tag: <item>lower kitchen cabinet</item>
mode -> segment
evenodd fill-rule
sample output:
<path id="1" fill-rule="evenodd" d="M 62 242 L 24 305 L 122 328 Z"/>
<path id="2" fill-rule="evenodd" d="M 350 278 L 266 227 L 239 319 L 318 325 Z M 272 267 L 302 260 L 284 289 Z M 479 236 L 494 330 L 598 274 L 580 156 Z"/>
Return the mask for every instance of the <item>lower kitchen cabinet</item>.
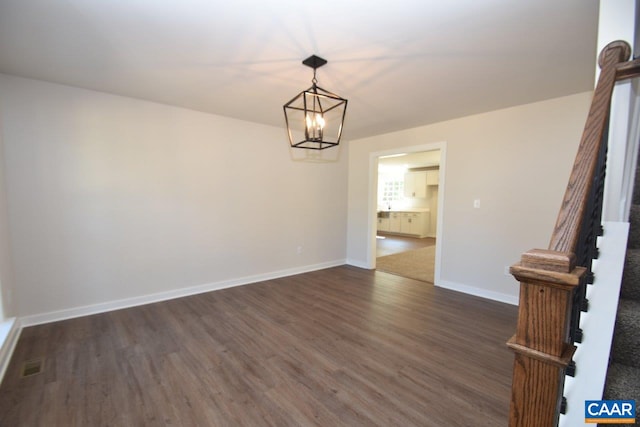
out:
<path id="1" fill-rule="evenodd" d="M 419 237 L 427 237 L 429 229 L 430 212 L 390 212 L 388 218 L 378 218 L 378 226 L 377 230 L 391 233 L 416 236 Z"/>
<path id="2" fill-rule="evenodd" d="M 379 216 L 377 226 L 377 230 L 380 231 L 388 232 L 389 230 L 389 228 L 390 218 L 380 218 Z"/>
<path id="3" fill-rule="evenodd" d="M 421 223 L 422 217 L 422 213 L 415 213 L 403 212 L 401 218 L 401 223 L 400 232 L 404 234 L 414 234 L 418 235 L 422 234 L 422 230 L 423 228 Z"/>
<path id="4" fill-rule="evenodd" d="M 400 233 L 401 231 L 401 213 L 399 212 L 392 212 L 390 213 L 389 222 L 389 227 L 388 231 L 394 233 Z"/>

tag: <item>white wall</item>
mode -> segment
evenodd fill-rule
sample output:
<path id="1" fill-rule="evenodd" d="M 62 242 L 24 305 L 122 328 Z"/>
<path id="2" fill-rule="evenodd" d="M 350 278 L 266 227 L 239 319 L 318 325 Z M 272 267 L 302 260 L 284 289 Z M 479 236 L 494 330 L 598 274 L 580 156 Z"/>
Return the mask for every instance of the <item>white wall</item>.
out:
<path id="1" fill-rule="evenodd" d="M 443 217 L 438 220 L 442 228 L 440 281 L 437 285 L 459 289 L 513 303 L 517 301 L 518 285 L 512 277 L 504 275 L 504 267 L 518 261 L 522 252 L 530 249 L 547 247 L 568 179 L 590 103 L 591 92 L 462 118 L 384 135 L 353 141 L 349 144 L 349 194 L 347 260 L 356 265 L 366 265 L 368 246 L 370 240 L 368 222 L 374 213 L 368 211 L 370 153 L 401 147 L 446 142 L 445 181 L 438 190 L 444 191 Z M 473 209 L 473 199 L 481 199 L 481 209 Z"/>
<path id="2" fill-rule="evenodd" d="M 5 188 L 5 180 L 4 173 L 5 169 L 4 154 L 2 139 L 2 122 L 0 119 L 0 323 L 7 318 L 15 316 L 15 310 L 13 302 L 13 269 L 11 261 L 10 242 L 8 223 L 8 215 L 7 200 Z"/>
<path id="3" fill-rule="evenodd" d="M 270 127 L 138 100 L 0 74 L 0 108 L 3 124 L 10 227 L 14 262 L 17 315 L 28 316 L 210 284 L 307 269 L 345 261 L 347 152 L 344 148 L 337 163 L 293 162 L 290 155 L 284 128 Z"/>
<path id="4" fill-rule="evenodd" d="M 627 222 L 632 201 L 632 193 L 638 153 L 638 139 L 640 135 L 640 123 L 638 112 L 640 108 L 640 99 L 638 95 L 638 80 L 634 79 L 617 82 L 612 96 L 609 133 L 609 144 L 607 156 L 607 175 L 605 185 L 603 220 L 608 221 L 620 221 Z M 600 1 L 597 50 L 598 54 L 611 42 L 618 40 L 626 41 L 634 49 L 633 57 L 638 55 L 634 42 L 636 35 L 636 22 L 638 15 L 637 5 L 639 0 L 618 0 L 613 2 L 605 1 Z M 599 66 L 595 66 L 599 75 Z"/>

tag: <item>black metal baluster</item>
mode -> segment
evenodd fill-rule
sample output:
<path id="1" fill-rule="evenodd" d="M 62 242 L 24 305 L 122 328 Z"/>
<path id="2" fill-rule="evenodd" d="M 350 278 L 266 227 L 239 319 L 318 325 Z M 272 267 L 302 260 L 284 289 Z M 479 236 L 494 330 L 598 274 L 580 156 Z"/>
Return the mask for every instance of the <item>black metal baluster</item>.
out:
<path id="1" fill-rule="evenodd" d="M 579 327 L 581 312 L 587 312 L 589 304 L 586 295 L 587 285 L 595 283 L 592 268 L 593 260 L 598 258 L 599 253 L 597 245 L 597 237 L 603 235 L 602 214 L 604 199 L 604 182 L 606 174 L 606 165 L 608 146 L 608 122 L 603 133 L 603 138 L 598 157 L 592 184 L 583 218 L 577 246 L 575 250 L 576 264 L 587 269 L 585 279 L 579 284 L 574 294 L 569 335 L 571 343 L 582 343 L 583 330 Z M 571 361 L 565 372 L 566 375 L 575 376 L 576 368 L 575 362 Z M 566 414 L 566 399 L 562 397 L 560 412 Z"/>

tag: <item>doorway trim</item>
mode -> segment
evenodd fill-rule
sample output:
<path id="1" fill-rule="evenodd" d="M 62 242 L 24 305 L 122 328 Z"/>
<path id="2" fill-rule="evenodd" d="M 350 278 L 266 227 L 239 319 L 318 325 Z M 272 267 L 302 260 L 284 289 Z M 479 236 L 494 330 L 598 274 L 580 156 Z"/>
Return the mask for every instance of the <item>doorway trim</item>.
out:
<path id="1" fill-rule="evenodd" d="M 377 202 L 378 180 L 378 171 L 379 157 L 405 153 L 411 154 L 419 152 L 440 150 L 439 182 L 438 191 L 438 200 L 437 219 L 438 223 L 436 233 L 436 246 L 434 272 L 434 285 L 437 286 L 440 281 L 442 243 L 443 243 L 444 215 L 443 216 L 444 209 L 446 157 L 446 149 L 447 145 L 446 141 L 433 143 L 394 148 L 382 151 L 371 152 L 369 160 L 369 185 L 368 204 L 367 206 L 369 230 L 368 237 L 367 268 L 376 269 L 376 246 L 377 224 Z"/>

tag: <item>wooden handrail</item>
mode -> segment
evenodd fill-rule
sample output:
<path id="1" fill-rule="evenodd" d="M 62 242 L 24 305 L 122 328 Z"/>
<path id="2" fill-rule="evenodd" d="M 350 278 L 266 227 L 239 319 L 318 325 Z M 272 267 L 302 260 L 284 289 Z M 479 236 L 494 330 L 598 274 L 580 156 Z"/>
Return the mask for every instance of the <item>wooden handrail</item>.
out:
<path id="1" fill-rule="evenodd" d="M 571 361 L 575 348 L 575 322 L 579 323 L 580 305 L 590 273 L 592 255 L 590 250 L 595 248 L 595 235 L 588 227 L 600 226 L 602 182 L 595 182 L 597 177 L 603 179 L 604 156 L 612 92 L 617 81 L 640 76 L 640 60 L 628 61 L 631 51 L 627 42 L 615 41 L 606 46 L 599 56 L 598 61 L 601 71 L 569 181 L 548 249 L 533 249 L 523 254 L 519 263 L 511 267 L 510 271 L 520 283 L 519 312 L 516 333 L 506 344 L 515 352 L 509 422 L 509 427 L 552 427 L 557 425 L 561 406 L 565 372 Z"/>
<path id="2" fill-rule="evenodd" d="M 601 73 L 595 90 L 587 120 L 567 187 L 560 212 L 548 248 L 553 251 L 574 253 L 576 247 L 589 192 L 588 186 L 592 184 L 599 150 L 608 121 L 612 94 L 616 80 L 617 66 L 621 63 L 628 60 L 631 50 L 627 43 L 620 41 L 615 41 L 606 46 L 600 54 L 598 62 L 601 68 Z"/>
<path id="3" fill-rule="evenodd" d="M 616 80 L 620 81 L 633 78 L 640 77 L 640 59 L 635 59 L 635 60 L 623 63 L 617 65 L 616 70 Z"/>

